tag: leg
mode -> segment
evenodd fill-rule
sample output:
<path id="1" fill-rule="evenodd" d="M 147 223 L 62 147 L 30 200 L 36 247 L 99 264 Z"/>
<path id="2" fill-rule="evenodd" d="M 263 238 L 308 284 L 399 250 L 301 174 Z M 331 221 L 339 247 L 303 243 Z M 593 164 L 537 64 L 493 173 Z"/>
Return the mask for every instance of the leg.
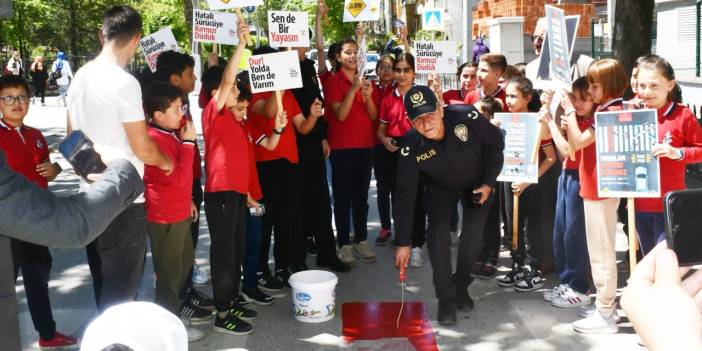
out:
<path id="1" fill-rule="evenodd" d="M 284 201 L 286 218 L 285 223 L 287 223 L 290 232 L 289 237 L 289 244 L 287 247 L 288 265 L 297 270 L 303 269 L 306 264 L 307 252 L 307 244 L 306 233 L 304 229 L 303 214 L 303 200 L 303 186 L 304 186 L 302 169 L 304 161 L 300 164 L 296 164 L 288 163 L 288 174 L 285 188 L 287 197 Z"/>
<path id="2" fill-rule="evenodd" d="M 424 198 L 425 207 L 427 211 L 428 219 L 427 245 L 432 266 L 433 280 L 436 296 L 440 299 L 454 299 L 456 292 L 455 285 L 452 278 L 452 271 L 449 229 L 450 231 L 450 216 L 458 195 L 451 193 L 448 189 L 432 184 L 428 184 L 425 191 Z"/>
<path id="3" fill-rule="evenodd" d="M 583 200 L 579 194 L 580 187 L 578 173 L 575 171 L 566 178 L 566 220 L 564 244 L 566 268 L 569 273 L 569 280 L 565 281 L 571 288 L 581 293 L 586 293 L 588 290 L 588 283 L 589 259 L 587 242 L 585 230 L 585 218 L 583 206 Z"/>
<path id="4" fill-rule="evenodd" d="M 494 195 L 491 195 L 485 203 L 481 207 L 473 208 L 464 207 L 463 212 L 463 221 L 462 225 L 463 229 L 460 240 L 457 256 L 457 267 L 455 277 L 455 281 L 459 286 L 468 285 L 470 278 L 471 268 L 476 261 L 483 247 L 483 243 L 482 236 L 490 209 L 494 200 Z M 464 197 L 465 201 L 470 201 L 472 200 L 468 197 L 472 195 L 467 193 Z"/>
<path id="5" fill-rule="evenodd" d="M 52 258 L 47 247 L 12 239 L 11 242 L 13 252 L 18 260 L 16 267 L 21 267 L 26 295 L 27 299 L 27 303 L 34 326 L 41 339 L 48 340 L 53 338 L 56 330 L 56 325 L 52 313 L 48 285 L 50 274 Z"/>
<path id="6" fill-rule="evenodd" d="M 194 203 L 198 213 L 198 217 L 196 221 L 192 221 L 190 228 L 191 239 L 188 241 L 192 243 L 193 251 L 193 256 L 199 237 L 199 226 L 200 220 L 199 215 L 203 199 L 203 191 L 200 179 L 194 179 L 193 181 L 191 194 L 193 203 Z M 188 292 L 193 288 L 193 283 L 192 278 L 193 274 L 193 266 L 192 263 L 188 275 L 191 279 L 187 279 L 184 283 L 183 288 L 181 291 L 180 296 L 181 300 L 185 300 Z"/>
<path id="7" fill-rule="evenodd" d="M 415 205 L 414 218 L 412 231 L 411 236 L 411 242 L 412 248 L 421 248 L 425 244 L 426 240 L 426 216 L 423 203 L 423 194 L 424 184 L 419 184 L 418 187 L 417 197 Z"/>
<path id="8" fill-rule="evenodd" d="M 241 269 L 246 243 L 246 233 L 247 215 L 246 196 L 238 193 L 231 193 L 230 204 L 232 208 L 231 214 L 234 221 L 234 228 L 233 239 L 234 247 L 231 252 L 234 256 L 231 268 L 233 273 L 232 279 L 233 281 L 233 293 L 232 298 L 235 298 L 240 293 L 241 277 L 242 273 Z"/>
<path id="9" fill-rule="evenodd" d="M 566 259 L 568 252 L 566 249 L 565 238 L 567 234 L 566 218 L 568 209 L 567 204 L 567 180 L 569 175 L 565 169 L 558 180 L 557 197 L 556 203 L 553 236 L 553 244 L 554 260 L 556 272 L 559 277 L 561 283 L 568 283 L 573 273 L 569 271 L 566 263 Z"/>
<path id="10" fill-rule="evenodd" d="M 263 162 L 257 162 L 257 168 L 259 175 L 260 183 L 263 194 L 266 194 L 266 211 L 264 215 L 261 219 L 261 242 L 258 271 L 267 274 L 271 273 L 268 265 L 271 242 L 271 237 L 273 233 L 273 228 L 275 221 L 275 217 L 277 213 L 277 207 L 279 203 L 280 193 L 277 188 L 277 174 L 279 170 L 275 161 L 267 161 Z"/>
<path id="11" fill-rule="evenodd" d="M 305 197 L 309 196 L 309 206 L 301 206 L 305 212 L 309 230 L 307 233 L 313 233 L 315 242 L 317 249 L 317 264 L 328 264 L 336 259 L 336 246 L 332 224 L 331 204 L 329 194 L 329 188 L 326 175 L 326 166 L 324 157 L 320 154 L 318 158 L 307 161 L 303 176 Z"/>
<path id="12" fill-rule="evenodd" d="M 247 213 L 246 240 L 246 246 L 243 261 L 243 276 L 242 287 L 247 288 L 255 288 L 257 285 L 257 272 L 260 252 L 261 240 L 261 218 Z"/>
<path id="13" fill-rule="evenodd" d="M 389 153 L 383 145 L 376 145 L 374 150 L 373 159 L 373 168 L 376 181 L 377 195 L 377 205 L 382 229 L 387 230 L 391 229 L 390 209 L 391 203 L 390 197 L 391 195 L 391 182 L 389 170 L 388 155 Z"/>
<path id="14" fill-rule="evenodd" d="M 215 192 L 211 193 L 205 193 L 204 197 L 205 203 L 205 209 L 211 240 L 210 252 L 211 266 L 212 288 L 216 311 L 224 312 L 229 310 L 231 301 L 234 296 L 234 285 L 233 278 L 234 272 L 231 271 L 233 262 L 232 257 L 235 249 L 234 244 L 234 221 L 231 205 L 227 202 L 228 192 Z"/>
<path id="15" fill-rule="evenodd" d="M 601 311 L 606 315 L 610 315 L 614 310 L 614 306 L 616 295 L 617 281 L 616 254 L 614 244 L 616 232 L 617 207 L 620 199 L 614 198 L 598 201 L 584 200 L 584 207 L 587 243 L 590 260 L 593 281 L 597 289 L 596 301 L 597 309 Z"/>
<path id="16" fill-rule="evenodd" d="M 154 270 L 157 277 L 156 284 L 155 303 L 163 307 L 174 314 L 178 314 L 180 304 L 179 293 L 184 280 L 183 278 L 190 269 L 184 271 L 184 263 L 182 262 L 185 250 L 192 252 L 191 246 L 186 248 L 186 235 L 188 238 L 188 245 L 190 245 L 190 219 L 176 223 L 168 224 L 147 223 L 147 227 L 150 240 Z"/>
<path id="17" fill-rule="evenodd" d="M 368 195 L 370 185 L 372 158 L 372 148 L 366 149 L 358 149 L 353 151 L 357 159 L 356 165 L 353 171 L 352 210 L 353 215 L 354 233 L 355 233 L 354 240 L 356 243 L 367 240 Z"/>
<path id="18" fill-rule="evenodd" d="M 485 227 L 482 238 L 484 245 L 481 256 L 484 258 L 485 262 L 496 265 L 499 254 L 500 240 L 500 203 L 502 189 L 497 182 L 494 188 L 492 202 L 488 205 L 489 207 Z"/>
<path id="19" fill-rule="evenodd" d="M 336 225 L 337 235 L 338 246 L 350 245 L 350 226 L 352 187 L 353 176 L 351 175 L 352 167 L 352 163 L 351 151 L 347 150 L 333 150 L 330 156 L 332 171 L 332 183 L 334 207 L 334 220 Z"/>

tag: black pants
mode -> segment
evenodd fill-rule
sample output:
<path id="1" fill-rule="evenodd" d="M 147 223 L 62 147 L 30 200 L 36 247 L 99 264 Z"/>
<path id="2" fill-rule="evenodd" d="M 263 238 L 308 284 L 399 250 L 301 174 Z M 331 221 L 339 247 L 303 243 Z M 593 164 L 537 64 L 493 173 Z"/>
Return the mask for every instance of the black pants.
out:
<path id="1" fill-rule="evenodd" d="M 23 282 L 27 299 L 27 303 L 35 330 L 38 332 L 41 339 L 48 340 L 54 337 L 56 326 L 52 313 L 48 285 L 52 261 L 52 257 L 47 247 L 34 244 L 14 239 L 11 239 L 12 256 L 14 267 L 15 282 L 21 269 L 23 277 Z"/>
<path id="2" fill-rule="evenodd" d="M 376 181 L 377 195 L 377 205 L 382 229 L 391 230 L 391 199 L 394 192 L 395 177 L 391 175 L 396 174 L 397 164 L 397 156 L 390 152 L 382 144 L 375 146 L 373 154 L 373 168 Z"/>
<path id="3" fill-rule="evenodd" d="M 463 228 L 458 249 L 456 270 L 454 276 L 452 266 L 451 242 L 449 233 L 451 213 L 455 208 L 455 204 L 459 197 L 466 199 L 465 204 L 471 204 L 472 189 L 467 189 L 462 194 L 435 184 L 429 183 L 426 187 L 424 195 L 424 202 L 428 217 L 427 245 L 433 270 L 433 281 L 436 295 L 439 299 L 454 298 L 456 293 L 456 285 L 468 285 L 470 281 L 470 272 L 483 246 L 482 238 L 483 230 L 493 195 L 481 207 L 463 206 Z"/>
<path id="4" fill-rule="evenodd" d="M 303 200 L 300 206 L 296 206 L 300 209 L 303 226 L 303 233 L 314 237 L 317 250 L 317 263 L 328 264 L 336 255 L 336 247 L 332 223 L 331 205 L 326 170 L 326 163 L 323 155 L 320 151 L 319 157 L 310 157 L 300 160 Z M 301 264 L 305 262 L 306 253 L 305 240 L 294 243 L 293 264 Z"/>
<path id="5" fill-rule="evenodd" d="M 301 205 L 302 183 L 299 165 L 291 163 L 286 159 L 278 159 L 270 161 L 256 162 L 262 191 L 266 200 L 266 211 L 262 219 L 262 232 L 261 247 L 258 272 L 269 271 L 268 262 L 271 243 L 271 235 L 274 235 L 275 244 L 273 249 L 276 270 L 286 270 L 291 263 L 293 250 L 304 249 L 305 239 L 302 229 L 302 219 L 295 216 L 299 211 Z"/>
<path id="6" fill-rule="evenodd" d="M 192 187 L 192 200 L 194 203 L 198 212 L 198 216 L 197 220 L 192 222 L 190 226 L 190 233 L 192 237 L 193 249 L 194 251 L 197 246 L 199 235 L 199 228 L 200 218 L 199 214 L 203 200 L 203 190 L 201 184 L 201 179 L 194 179 Z M 187 296 L 188 291 L 193 288 L 193 284 L 192 279 L 193 269 L 191 264 L 191 268 L 187 276 L 190 279 L 186 279 L 180 294 L 180 299 L 185 300 Z"/>
<path id="7" fill-rule="evenodd" d="M 498 182 L 494 187 L 494 200 L 489 207 L 488 214 L 483 234 L 483 239 L 484 247 L 480 255 L 479 260 L 493 264 L 496 264 L 499 255 L 501 230 L 500 232 L 501 214 L 500 208 L 503 201 L 504 201 L 502 184 Z"/>
<path id="8" fill-rule="evenodd" d="M 210 255 L 213 297 L 217 311 L 223 312 L 229 309 L 233 300 L 238 296 L 242 270 L 241 269 L 245 248 L 246 226 L 246 217 L 248 209 L 246 205 L 246 196 L 232 191 L 212 192 L 204 194 L 205 209 L 211 240 Z"/>
<path id="9" fill-rule="evenodd" d="M 41 97 L 41 103 L 45 103 L 46 85 L 44 84 L 35 84 L 34 87 L 34 97 Z"/>
<path id="10" fill-rule="evenodd" d="M 334 203 L 334 216 L 337 232 L 337 238 L 339 246 L 350 245 L 351 218 L 353 218 L 354 236 L 354 242 L 367 241 L 368 194 L 370 183 L 373 148 L 360 148 L 353 149 L 332 150 L 330 157 L 332 168 L 332 184 Z"/>
<path id="11" fill-rule="evenodd" d="M 142 277 L 147 245 L 146 212 L 143 202 L 131 205 L 116 217 L 102 234 L 95 240 L 87 246 L 87 256 L 93 281 L 93 285 L 96 303 L 101 312 L 113 305 L 134 300 Z"/>

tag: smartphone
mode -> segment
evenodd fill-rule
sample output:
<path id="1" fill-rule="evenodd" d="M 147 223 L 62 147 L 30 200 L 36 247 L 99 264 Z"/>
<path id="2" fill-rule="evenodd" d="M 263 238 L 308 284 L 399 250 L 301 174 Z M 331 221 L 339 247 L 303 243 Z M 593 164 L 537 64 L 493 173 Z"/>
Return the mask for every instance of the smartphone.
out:
<path id="1" fill-rule="evenodd" d="M 59 151 L 63 156 L 73 167 L 75 172 L 86 181 L 92 182 L 86 178 L 88 174 L 101 174 L 107 167 L 102 161 L 100 155 L 95 151 L 93 142 L 80 130 L 76 130 L 60 143 L 59 147 Z"/>
<path id="2" fill-rule="evenodd" d="M 702 228 L 702 196 L 702 189 L 688 189 L 686 190 L 674 191 L 667 193 L 664 199 L 664 225 L 667 243 L 668 247 L 676 253 L 680 266 L 688 266 L 702 264 L 702 234 L 700 228 Z"/>

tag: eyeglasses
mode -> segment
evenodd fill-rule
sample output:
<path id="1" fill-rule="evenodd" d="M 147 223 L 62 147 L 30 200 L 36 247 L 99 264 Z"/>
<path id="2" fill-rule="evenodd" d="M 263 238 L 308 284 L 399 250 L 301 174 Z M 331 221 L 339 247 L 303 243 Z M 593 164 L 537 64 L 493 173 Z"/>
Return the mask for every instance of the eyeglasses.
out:
<path id="1" fill-rule="evenodd" d="M 4 102 L 7 105 L 14 105 L 17 101 L 21 104 L 25 104 L 29 102 L 29 97 L 26 95 L 12 96 L 8 95 L 6 96 L 0 96 L 0 100 Z"/>
<path id="2" fill-rule="evenodd" d="M 378 66 L 378 71 L 392 71 L 393 69 L 393 67 L 391 66 Z"/>
<path id="3" fill-rule="evenodd" d="M 410 68 L 393 68 L 394 72 L 399 74 L 400 73 L 408 73 L 412 72 L 412 69 Z"/>

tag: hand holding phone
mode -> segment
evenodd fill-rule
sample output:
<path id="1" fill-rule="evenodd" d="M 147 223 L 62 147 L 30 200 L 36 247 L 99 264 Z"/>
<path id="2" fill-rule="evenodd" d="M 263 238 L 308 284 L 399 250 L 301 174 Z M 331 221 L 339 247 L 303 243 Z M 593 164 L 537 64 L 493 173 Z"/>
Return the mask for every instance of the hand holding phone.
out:
<path id="1" fill-rule="evenodd" d="M 87 177 L 91 174 L 101 174 L 107 167 L 103 162 L 100 155 L 95 149 L 94 144 L 82 131 L 76 130 L 67 137 L 59 146 L 59 151 L 63 156 L 73 167 L 75 172 L 86 181 L 91 182 L 94 180 Z"/>

